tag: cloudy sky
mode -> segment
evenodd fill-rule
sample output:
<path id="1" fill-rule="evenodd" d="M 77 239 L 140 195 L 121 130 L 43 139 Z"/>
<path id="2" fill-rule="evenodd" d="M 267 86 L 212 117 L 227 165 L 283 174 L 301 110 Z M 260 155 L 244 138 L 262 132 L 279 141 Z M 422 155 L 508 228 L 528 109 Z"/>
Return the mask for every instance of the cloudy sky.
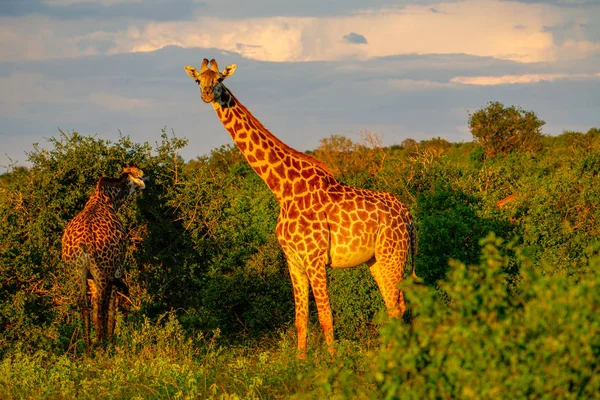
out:
<path id="1" fill-rule="evenodd" d="M 534 111 L 545 121 L 544 134 L 554 135 L 566 130 L 586 131 L 600 122 L 600 0 L 307 0 L 297 1 L 273 0 L 0 0 L 0 174 L 12 161 L 24 165 L 34 142 L 44 146 L 61 128 L 116 141 L 120 132 L 139 142 L 159 140 L 163 126 L 190 141 L 182 155 L 189 160 L 231 141 L 210 106 L 202 102 L 196 84 L 183 72 L 185 64 L 199 66 L 203 58 L 216 58 L 221 68 L 235 62 L 238 70 L 226 83 L 242 103 L 277 136 L 299 150 L 315 149 L 321 139 L 337 133 L 358 140 L 361 130 L 379 134 L 385 145 L 397 144 L 406 138 L 421 140 L 439 136 L 451 141 L 468 141 L 472 138 L 467 127 L 468 115 L 492 100 Z"/>

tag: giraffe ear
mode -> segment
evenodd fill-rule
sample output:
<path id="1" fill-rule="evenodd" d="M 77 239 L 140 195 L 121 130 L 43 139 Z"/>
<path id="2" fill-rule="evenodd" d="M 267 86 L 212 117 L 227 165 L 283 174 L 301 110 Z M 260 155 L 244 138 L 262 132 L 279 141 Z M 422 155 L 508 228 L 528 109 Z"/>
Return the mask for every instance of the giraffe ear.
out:
<path id="1" fill-rule="evenodd" d="M 189 77 L 195 80 L 196 80 L 199 78 L 200 74 L 194 67 L 190 66 L 185 66 L 185 70 Z"/>
<path id="2" fill-rule="evenodd" d="M 225 68 L 221 74 L 223 80 L 231 76 L 235 72 L 237 65 L 235 64 L 231 64 Z"/>

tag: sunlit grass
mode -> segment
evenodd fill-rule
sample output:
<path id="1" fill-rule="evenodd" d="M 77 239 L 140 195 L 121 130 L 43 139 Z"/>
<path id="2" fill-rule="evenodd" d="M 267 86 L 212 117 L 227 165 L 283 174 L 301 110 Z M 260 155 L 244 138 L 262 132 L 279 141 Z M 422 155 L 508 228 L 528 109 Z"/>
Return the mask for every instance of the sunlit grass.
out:
<path id="1" fill-rule="evenodd" d="M 359 382 L 362 394 L 369 388 L 368 373 L 376 347 L 375 341 L 359 345 L 355 342 L 341 341 L 336 343 L 336 352 L 333 357 L 329 355 L 317 328 L 312 327 L 309 339 L 313 342 L 306 361 L 296 358 L 295 337 L 291 332 L 282 332 L 277 336 L 239 345 L 221 346 L 218 331 L 192 337 L 186 335 L 174 316 L 166 316 L 164 323 L 154 324 L 147 320 L 140 326 L 126 326 L 122 325 L 115 344 L 78 355 L 58 355 L 42 350 L 29 354 L 17 351 L 3 359 L 0 369 L 0 398 L 74 398 L 87 399 L 110 398 L 169 398 L 242 399 L 289 398 L 295 395 L 299 398 L 335 398 L 335 394 L 356 393 Z"/>

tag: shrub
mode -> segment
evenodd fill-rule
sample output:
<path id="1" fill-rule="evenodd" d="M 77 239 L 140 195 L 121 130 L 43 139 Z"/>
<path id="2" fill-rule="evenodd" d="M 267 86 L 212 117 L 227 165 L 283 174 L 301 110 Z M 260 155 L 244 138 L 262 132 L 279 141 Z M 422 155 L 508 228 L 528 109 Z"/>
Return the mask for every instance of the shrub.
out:
<path id="1" fill-rule="evenodd" d="M 539 119 L 533 111 L 526 111 L 516 106 L 505 107 L 501 102 L 490 102 L 486 107 L 469 115 L 469 128 L 475 140 L 481 144 L 487 156 L 506 155 L 514 151 L 524 152 L 529 151 L 536 151 L 540 149 L 541 127 L 546 123 Z"/>
<path id="2" fill-rule="evenodd" d="M 379 365 L 374 373 L 382 398 L 539 398 L 551 394 L 563 398 L 594 398 L 600 389 L 600 380 L 597 373 L 597 361 L 600 354 L 600 322 L 596 316 L 600 301 L 599 281 L 595 275 L 590 275 L 578 285 L 563 276 L 550 276 L 539 273 L 529 267 L 531 260 L 517 256 L 521 271 L 517 288 L 513 291 L 507 283 L 509 259 L 504 252 L 511 247 L 492 235 L 481 241 L 482 257 L 479 265 L 470 267 L 454 260 L 443 288 L 449 299 L 448 303 L 438 297 L 438 293 L 430 288 L 416 285 L 409 281 L 404 284 L 405 292 L 414 316 L 412 326 L 407 326 L 398 321 L 392 321 L 382 329 L 382 346 L 379 356 Z M 594 253 L 588 260 L 589 266 L 597 275 L 600 267 L 600 257 Z"/>
<path id="3" fill-rule="evenodd" d="M 345 269 L 329 269 L 328 274 L 328 289 L 334 321 L 335 334 L 337 339 L 357 339 L 364 340 L 377 334 L 378 325 L 375 321 L 378 314 L 385 311 L 385 306 L 378 287 L 367 266 L 362 265 L 355 268 Z"/>
<path id="4" fill-rule="evenodd" d="M 419 245 L 419 252 L 416 258 L 416 265 L 417 275 L 429 283 L 433 283 L 445 276 L 449 260 L 456 259 L 466 263 L 473 263 L 477 261 L 479 254 L 479 248 L 477 244 L 480 238 L 491 232 L 496 232 L 503 235 L 509 232 L 510 228 L 503 220 L 484 216 L 482 210 L 482 200 L 461 191 L 448 185 L 440 184 L 435 190 L 423 194 L 419 197 L 418 208 L 416 213 L 418 224 L 417 229 Z"/>

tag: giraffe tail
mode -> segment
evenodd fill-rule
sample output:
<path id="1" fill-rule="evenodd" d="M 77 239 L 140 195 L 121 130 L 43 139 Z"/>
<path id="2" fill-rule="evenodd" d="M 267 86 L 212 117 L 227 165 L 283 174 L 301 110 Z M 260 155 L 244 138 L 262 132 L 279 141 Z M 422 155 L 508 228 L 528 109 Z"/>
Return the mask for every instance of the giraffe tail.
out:
<path id="1" fill-rule="evenodd" d="M 410 255 L 412 270 L 412 274 L 413 278 L 417 279 L 418 278 L 415 271 L 415 256 L 418 250 L 418 245 L 415 225 L 410 212 L 407 211 L 407 223 L 409 232 L 410 248 Z"/>
<path id="2" fill-rule="evenodd" d="M 86 276 L 90 273 L 93 255 L 91 250 L 86 243 L 80 243 L 79 248 L 81 249 L 81 253 L 78 259 L 79 268 L 81 273 L 85 272 Z"/>

